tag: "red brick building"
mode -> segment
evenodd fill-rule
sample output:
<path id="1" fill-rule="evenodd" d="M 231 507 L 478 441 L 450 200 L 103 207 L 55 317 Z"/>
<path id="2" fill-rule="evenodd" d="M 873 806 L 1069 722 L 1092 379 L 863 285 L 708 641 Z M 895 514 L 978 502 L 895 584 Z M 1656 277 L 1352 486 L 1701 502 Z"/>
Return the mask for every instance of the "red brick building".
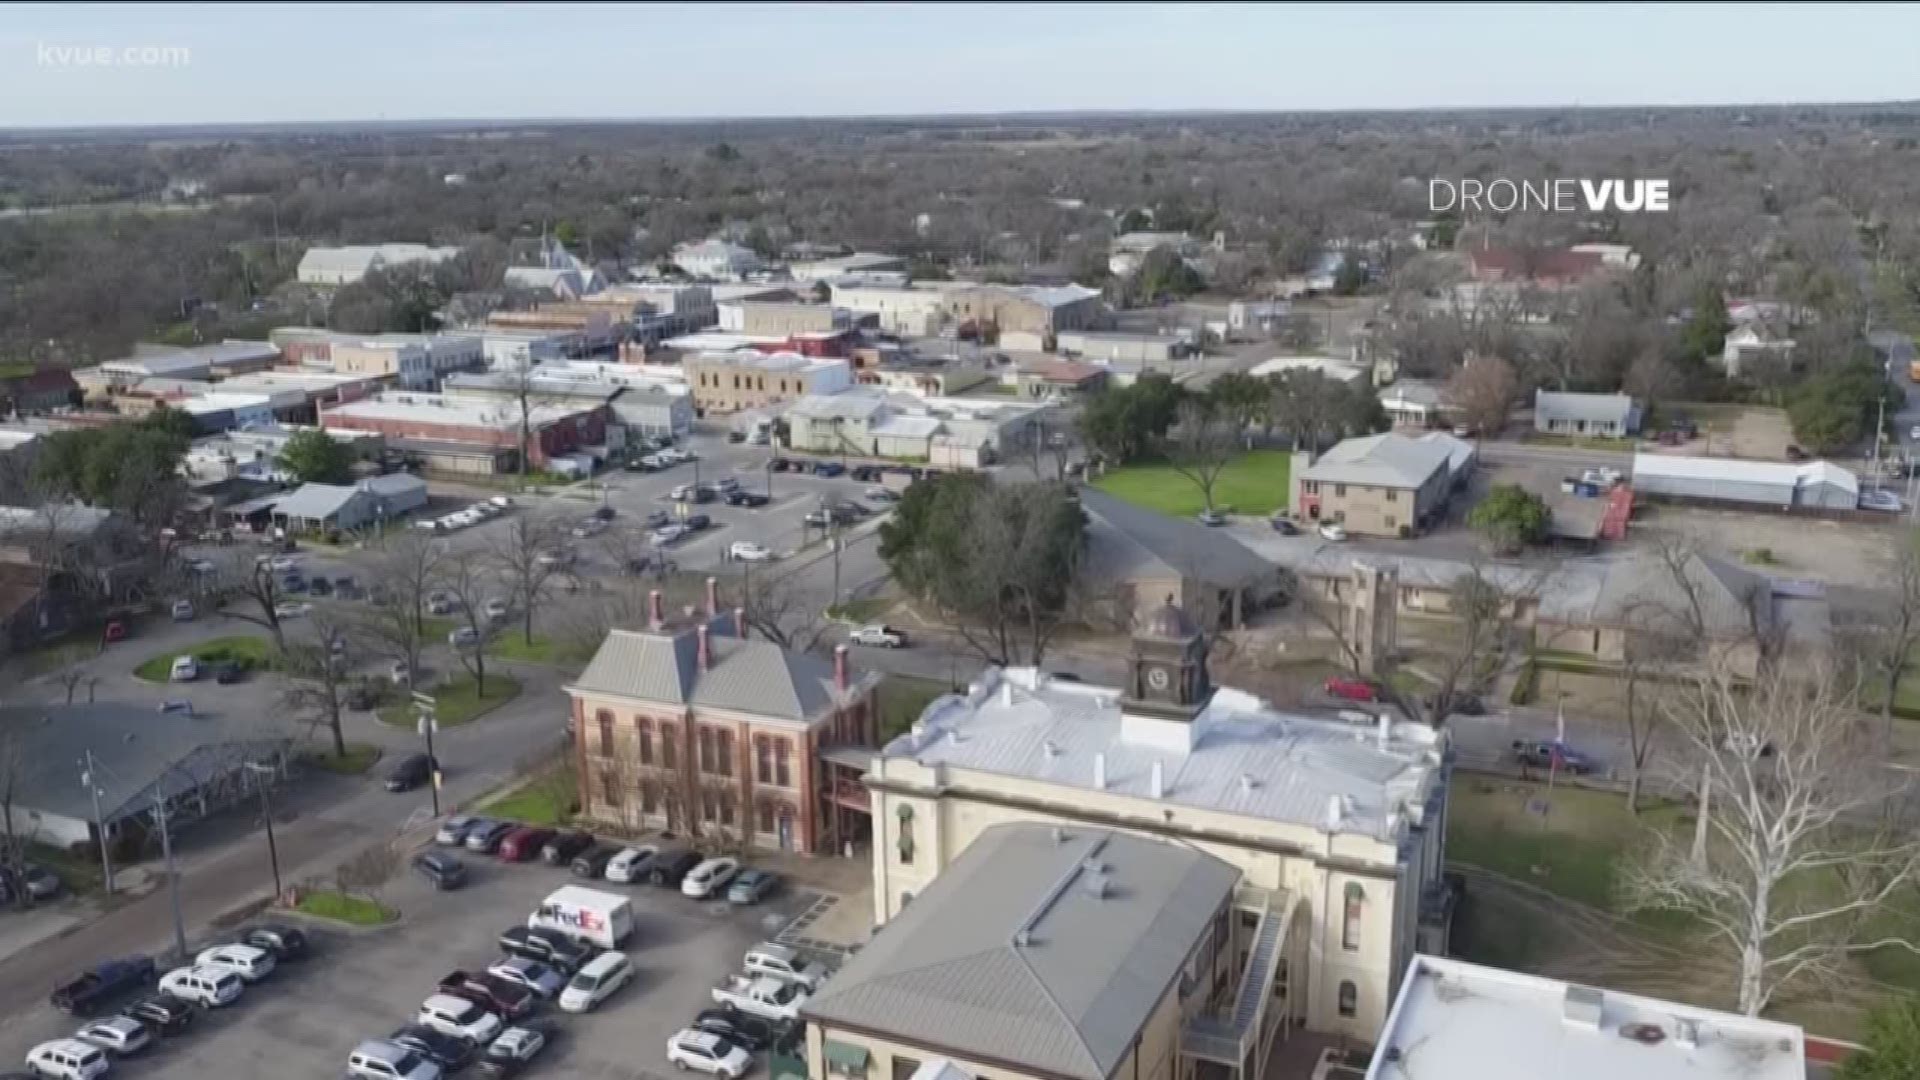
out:
<path id="1" fill-rule="evenodd" d="M 612 631 L 576 683 L 567 687 L 582 814 L 594 820 L 630 830 L 663 829 L 718 846 L 730 841 L 806 854 L 838 851 L 842 844 L 866 840 L 870 800 L 859 779 L 878 736 L 875 696 L 879 676 L 852 672 L 844 645 L 831 662 L 741 635 L 741 614 L 717 611 L 714 580 L 708 579 L 706 612 L 672 624 L 664 616 L 660 592 L 653 592 L 647 629 Z"/>
<path id="2" fill-rule="evenodd" d="M 323 410 L 318 417 L 323 428 L 384 434 L 390 438 L 513 449 L 519 447 L 521 423 L 519 407 L 515 401 L 463 400 L 435 394 L 390 392 Z M 608 412 L 607 407 L 538 402 L 531 409 L 532 436 L 528 450 L 533 467 L 542 468 L 555 456 L 572 454 L 606 444 Z"/>

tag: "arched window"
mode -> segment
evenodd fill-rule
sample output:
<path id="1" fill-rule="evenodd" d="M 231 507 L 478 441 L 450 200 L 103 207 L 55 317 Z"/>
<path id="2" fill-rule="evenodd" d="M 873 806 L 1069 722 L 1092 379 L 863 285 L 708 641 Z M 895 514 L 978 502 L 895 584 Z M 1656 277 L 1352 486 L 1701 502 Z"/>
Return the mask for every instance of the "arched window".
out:
<path id="1" fill-rule="evenodd" d="M 653 761 L 653 726 L 648 720 L 640 720 L 637 725 L 637 749 L 639 761 L 643 765 L 651 765 Z"/>
<path id="2" fill-rule="evenodd" d="M 791 742 L 782 738 L 775 743 L 775 783 L 782 787 L 792 787 L 792 780 L 790 768 Z"/>
<path id="3" fill-rule="evenodd" d="M 1360 947 L 1360 936 L 1365 904 L 1365 894 L 1362 885 L 1350 881 L 1344 888 L 1344 911 L 1342 927 L 1342 948 L 1347 951 L 1358 951 Z"/>
<path id="4" fill-rule="evenodd" d="M 910 805 L 902 804 L 897 809 L 897 846 L 899 861 L 902 865 L 912 865 L 915 852 L 915 844 L 913 833 L 914 808 Z"/>
<path id="5" fill-rule="evenodd" d="M 1344 1018 L 1351 1018 L 1357 1016 L 1357 985 L 1351 981 L 1343 981 L 1340 985 L 1338 992 L 1338 1007 L 1339 1015 Z"/>
<path id="6" fill-rule="evenodd" d="M 598 731 L 598 737 L 599 755 L 612 757 L 614 753 L 613 733 L 614 718 L 612 713 L 607 710 L 599 710 L 596 714 L 596 724 Z"/>
<path id="7" fill-rule="evenodd" d="M 762 735 L 755 738 L 756 778 L 757 782 L 771 785 L 773 777 L 773 754 L 771 740 L 766 736 Z"/>
<path id="8" fill-rule="evenodd" d="M 663 723 L 660 728 L 660 763 L 663 768 L 671 769 L 676 768 L 677 756 L 677 728 L 671 724 Z"/>
<path id="9" fill-rule="evenodd" d="M 724 777 L 731 777 L 733 761 L 733 733 L 724 730 L 716 733 L 715 742 L 716 759 L 713 771 Z"/>
<path id="10" fill-rule="evenodd" d="M 703 772 L 712 772 L 717 771 L 714 762 L 714 748 L 713 731 L 703 726 L 698 729 L 697 735 L 698 757 L 699 770 Z"/>

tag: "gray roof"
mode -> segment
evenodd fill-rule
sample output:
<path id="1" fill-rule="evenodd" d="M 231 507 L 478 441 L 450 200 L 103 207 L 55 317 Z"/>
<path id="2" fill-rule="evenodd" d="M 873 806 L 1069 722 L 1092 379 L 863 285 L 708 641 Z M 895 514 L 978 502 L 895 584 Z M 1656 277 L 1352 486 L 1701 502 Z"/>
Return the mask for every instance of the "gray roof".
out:
<path id="1" fill-rule="evenodd" d="M 1548 418 L 1592 422 L 1629 423 L 1635 406 L 1631 397 L 1624 394 L 1603 394 L 1558 392 L 1536 390 L 1534 410 L 1537 418 Z"/>
<path id="2" fill-rule="evenodd" d="M 731 616 L 712 620 L 710 669 L 699 671 L 697 633 L 692 628 L 675 631 L 612 630 L 570 690 L 685 706 L 713 708 L 802 722 L 818 715 L 834 702 L 833 664 L 808 654 L 789 651 L 769 641 L 731 636 Z"/>
<path id="3" fill-rule="evenodd" d="M 1221 588 L 1238 588 L 1276 578 L 1278 569 L 1221 530 L 1138 507 L 1096 489 L 1082 488 L 1077 494 L 1088 517 L 1087 535 L 1089 570 L 1095 579 L 1124 582 L 1143 579 L 1192 578 Z"/>
<path id="4" fill-rule="evenodd" d="M 301 520 L 325 521 L 334 517 L 354 500 L 366 496 L 358 488 L 350 486 L 307 483 L 276 501 L 274 513 Z"/>
<path id="5" fill-rule="evenodd" d="M 892 1040 L 1080 1080 L 1104 1080 L 1130 1052 L 1156 1006 L 1173 988 L 1216 913 L 1231 895 L 1240 871 L 1218 858 L 1189 847 L 1103 830 L 1006 823 L 983 831 L 925 890 L 823 986 L 802 1011 L 812 1021 L 883 1033 Z M 1105 881 L 1104 896 L 1090 886 L 1096 877 Z"/>
<path id="6" fill-rule="evenodd" d="M 1437 470 L 1448 468 L 1454 450 L 1446 441 L 1430 438 L 1415 438 L 1392 433 L 1343 440 L 1300 474 L 1300 478 L 1315 481 L 1416 489 L 1424 485 Z"/>
<path id="7" fill-rule="evenodd" d="M 358 485 L 360 489 L 378 496 L 391 496 L 425 489 L 427 485 L 423 479 L 407 473 L 392 473 L 369 478 L 361 481 Z"/>
<path id="8" fill-rule="evenodd" d="M 1772 579 L 1711 556 L 1688 552 L 1682 557 L 1677 573 L 1685 587 L 1675 580 L 1676 572 L 1659 555 L 1651 553 L 1621 561 L 1607 574 L 1595 599 L 1591 618 L 1597 623 L 1670 622 L 1673 632 L 1691 628 L 1693 617 L 1689 595 L 1698 599 L 1701 620 L 1710 634 L 1739 635 L 1755 627 L 1772 628 L 1775 620 Z"/>
<path id="9" fill-rule="evenodd" d="M 92 538 L 112 517 L 111 509 L 60 503 L 50 503 L 36 507 L 0 506 L 0 538 L 9 537 L 35 538 L 44 537 L 51 531 L 57 540 L 72 543 Z"/>
<path id="10" fill-rule="evenodd" d="M 93 784 L 99 789 L 101 817 L 109 821 L 149 810 L 156 792 L 169 797 L 231 771 L 245 760 L 264 760 L 285 747 L 289 734 L 259 716 L 197 716 L 114 703 L 0 707 L 0 730 L 26 764 L 16 775 L 15 813 L 30 811 L 94 821 L 92 799 L 81 779 L 84 758 L 90 751 L 94 765 Z"/>

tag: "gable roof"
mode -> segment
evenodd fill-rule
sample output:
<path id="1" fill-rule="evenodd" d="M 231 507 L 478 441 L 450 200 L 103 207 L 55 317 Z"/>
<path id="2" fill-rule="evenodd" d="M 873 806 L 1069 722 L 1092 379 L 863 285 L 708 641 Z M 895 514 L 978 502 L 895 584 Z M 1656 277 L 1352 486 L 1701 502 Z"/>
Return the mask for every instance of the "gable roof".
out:
<path id="1" fill-rule="evenodd" d="M 1408 437 L 1395 432 L 1343 440 L 1300 474 L 1301 479 L 1324 482 L 1345 483 L 1417 489 L 1425 484 L 1437 470 L 1450 467 L 1456 456 L 1455 447 L 1437 439 Z M 1450 443 L 1462 442 L 1449 436 Z"/>
<path id="2" fill-rule="evenodd" d="M 1698 618 L 1710 634 L 1735 636 L 1753 629 L 1768 630 L 1774 626 L 1774 586 L 1770 579 L 1710 555 L 1688 552 L 1675 568 L 1653 553 L 1627 559 L 1609 571 L 1593 601 L 1592 620 L 1600 624 L 1633 621 L 1672 624 L 1665 628 L 1673 633 L 1690 630 L 1696 617 L 1691 608 L 1698 601 Z"/>
<path id="3" fill-rule="evenodd" d="M 1625 394 L 1600 394 L 1535 390 L 1535 417 L 1595 422 L 1629 423 L 1635 410 L 1633 399 Z"/>
<path id="4" fill-rule="evenodd" d="M 705 707 L 793 721 L 808 721 L 835 702 L 833 664 L 808 654 L 788 651 L 769 641 L 738 638 L 719 631 L 730 627 L 730 619 L 711 620 L 709 670 L 699 670 L 697 632 L 691 629 L 669 631 L 613 629 L 570 690 L 680 706 Z"/>
<path id="5" fill-rule="evenodd" d="M 1089 571 L 1094 578 L 1116 581 L 1169 577 L 1192 578 L 1218 587 L 1235 588 L 1275 577 L 1279 570 L 1224 532 L 1189 520 L 1170 517 L 1126 502 L 1095 488 L 1081 488 L 1077 494 L 1088 517 L 1087 535 Z"/>
<path id="6" fill-rule="evenodd" d="M 1151 1013 L 1179 979 L 1185 963 L 1239 879 L 1239 870 L 1203 851 L 1124 833 L 1029 824 L 1003 824 L 985 830 L 908 906 L 827 982 L 802 1010 L 809 1020 L 877 1032 L 909 1045 L 940 1047 L 964 1058 L 1004 1061 L 1036 1072 L 1085 1080 L 1104 1080 L 1132 1049 Z M 1091 886 L 1096 878 L 1106 886 L 1098 895 Z"/>
<path id="7" fill-rule="evenodd" d="M 274 513 L 294 519 L 324 521 L 332 518 L 358 498 L 364 498 L 368 495 L 355 486 L 306 483 L 291 493 L 279 498 L 274 505 Z"/>

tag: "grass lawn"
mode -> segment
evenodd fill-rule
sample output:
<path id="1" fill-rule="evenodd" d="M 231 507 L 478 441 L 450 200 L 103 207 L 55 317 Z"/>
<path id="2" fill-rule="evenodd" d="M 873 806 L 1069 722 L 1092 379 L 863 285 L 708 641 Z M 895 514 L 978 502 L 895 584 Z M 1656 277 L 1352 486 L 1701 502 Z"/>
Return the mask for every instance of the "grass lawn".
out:
<path id="1" fill-rule="evenodd" d="M 269 667 L 273 656 L 272 643 L 268 638 L 249 636 L 233 636 L 210 639 L 194 647 L 190 652 L 202 666 L 217 662 L 236 661 L 253 670 Z M 172 663 L 182 652 L 171 652 L 145 660 L 135 670 L 136 676 L 150 682 L 164 683 L 168 681 Z"/>
<path id="2" fill-rule="evenodd" d="M 305 914 L 330 919 L 357 926 L 377 926 L 394 921 L 398 916 L 394 910 L 376 901 L 329 890 L 303 891 L 296 909 Z"/>
<path id="3" fill-rule="evenodd" d="M 578 642 L 556 641 L 535 633 L 532 643 L 528 643 L 520 630 L 506 627 L 490 639 L 487 646 L 488 655 L 510 660 L 553 665 L 581 665 L 592 658 L 593 649 Z"/>
<path id="4" fill-rule="evenodd" d="M 511 700 L 520 693 L 519 684 L 506 673 L 490 671 L 486 675 L 484 699 L 476 695 L 474 681 L 470 675 L 462 672 L 459 677 L 432 689 L 437 705 L 436 718 L 441 728 L 463 724 Z M 381 707 L 377 714 L 382 721 L 394 726 L 411 728 L 415 725 L 416 709 L 409 697 L 405 702 Z"/>
<path id="5" fill-rule="evenodd" d="M 28 843 L 24 859 L 53 871 L 65 884 L 69 891 L 83 895 L 98 894 L 102 881 L 102 870 L 99 860 L 97 847 L 89 848 L 87 855 L 77 856 L 64 849 L 39 843 Z M 116 858 L 116 875 L 120 864 Z"/>
<path id="6" fill-rule="evenodd" d="M 1289 505 L 1290 452 L 1277 450 L 1257 450 L 1243 453 L 1221 471 L 1214 489 L 1216 508 L 1247 515 L 1268 515 Z M 1116 468 L 1097 479 L 1094 486 L 1120 499 L 1170 516 L 1191 518 L 1206 507 L 1198 486 L 1165 464 L 1143 463 Z"/>
<path id="7" fill-rule="evenodd" d="M 334 756 L 330 744 L 323 748 L 316 747 L 307 751 L 303 756 L 305 763 L 338 775 L 362 775 L 381 757 L 381 749 L 370 744 L 358 743 L 348 743 L 344 756 Z"/>
<path id="8" fill-rule="evenodd" d="M 0 379 L 20 378 L 33 374 L 36 366 L 30 361 L 6 361 L 0 363 Z"/>
<path id="9" fill-rule="evenodd" d="M 474 812 L 481 815 L 523 822 L 534 825 L 553 826 L 565 823 L 570 818 L 571 804 L 576 789 L 573 770 L 570 764 L 542 774 L 510 793 L 480 806 Z"/>
<path id="10" fill-rule="evenodd" d="M 881 738 L 884 742 L 908 730 L 932 700 L 951 691 L 946 681 L 896 675 L 889 675 L 884 678 L 877 691 L 877 704 L 879 715 Z"/>
<path id="11" fill-rule="evenodd" d="M 1673 826 L 1681 820 L 1679 807 L 1647 800 L 1638 818 L 1627 811 L 1623 796 L 1557 785 L 1549 801 L 1545 785 L 1465 775 L 1457 777 L 1450 793 L 1447 840 L 1448 860 L 1496 872 L 1607 911 L 1616 911 L 1615 864 L 1646 828 Z M 1535 813 L 1534 803 L 1546 804 L 1546 814 Z"/>

